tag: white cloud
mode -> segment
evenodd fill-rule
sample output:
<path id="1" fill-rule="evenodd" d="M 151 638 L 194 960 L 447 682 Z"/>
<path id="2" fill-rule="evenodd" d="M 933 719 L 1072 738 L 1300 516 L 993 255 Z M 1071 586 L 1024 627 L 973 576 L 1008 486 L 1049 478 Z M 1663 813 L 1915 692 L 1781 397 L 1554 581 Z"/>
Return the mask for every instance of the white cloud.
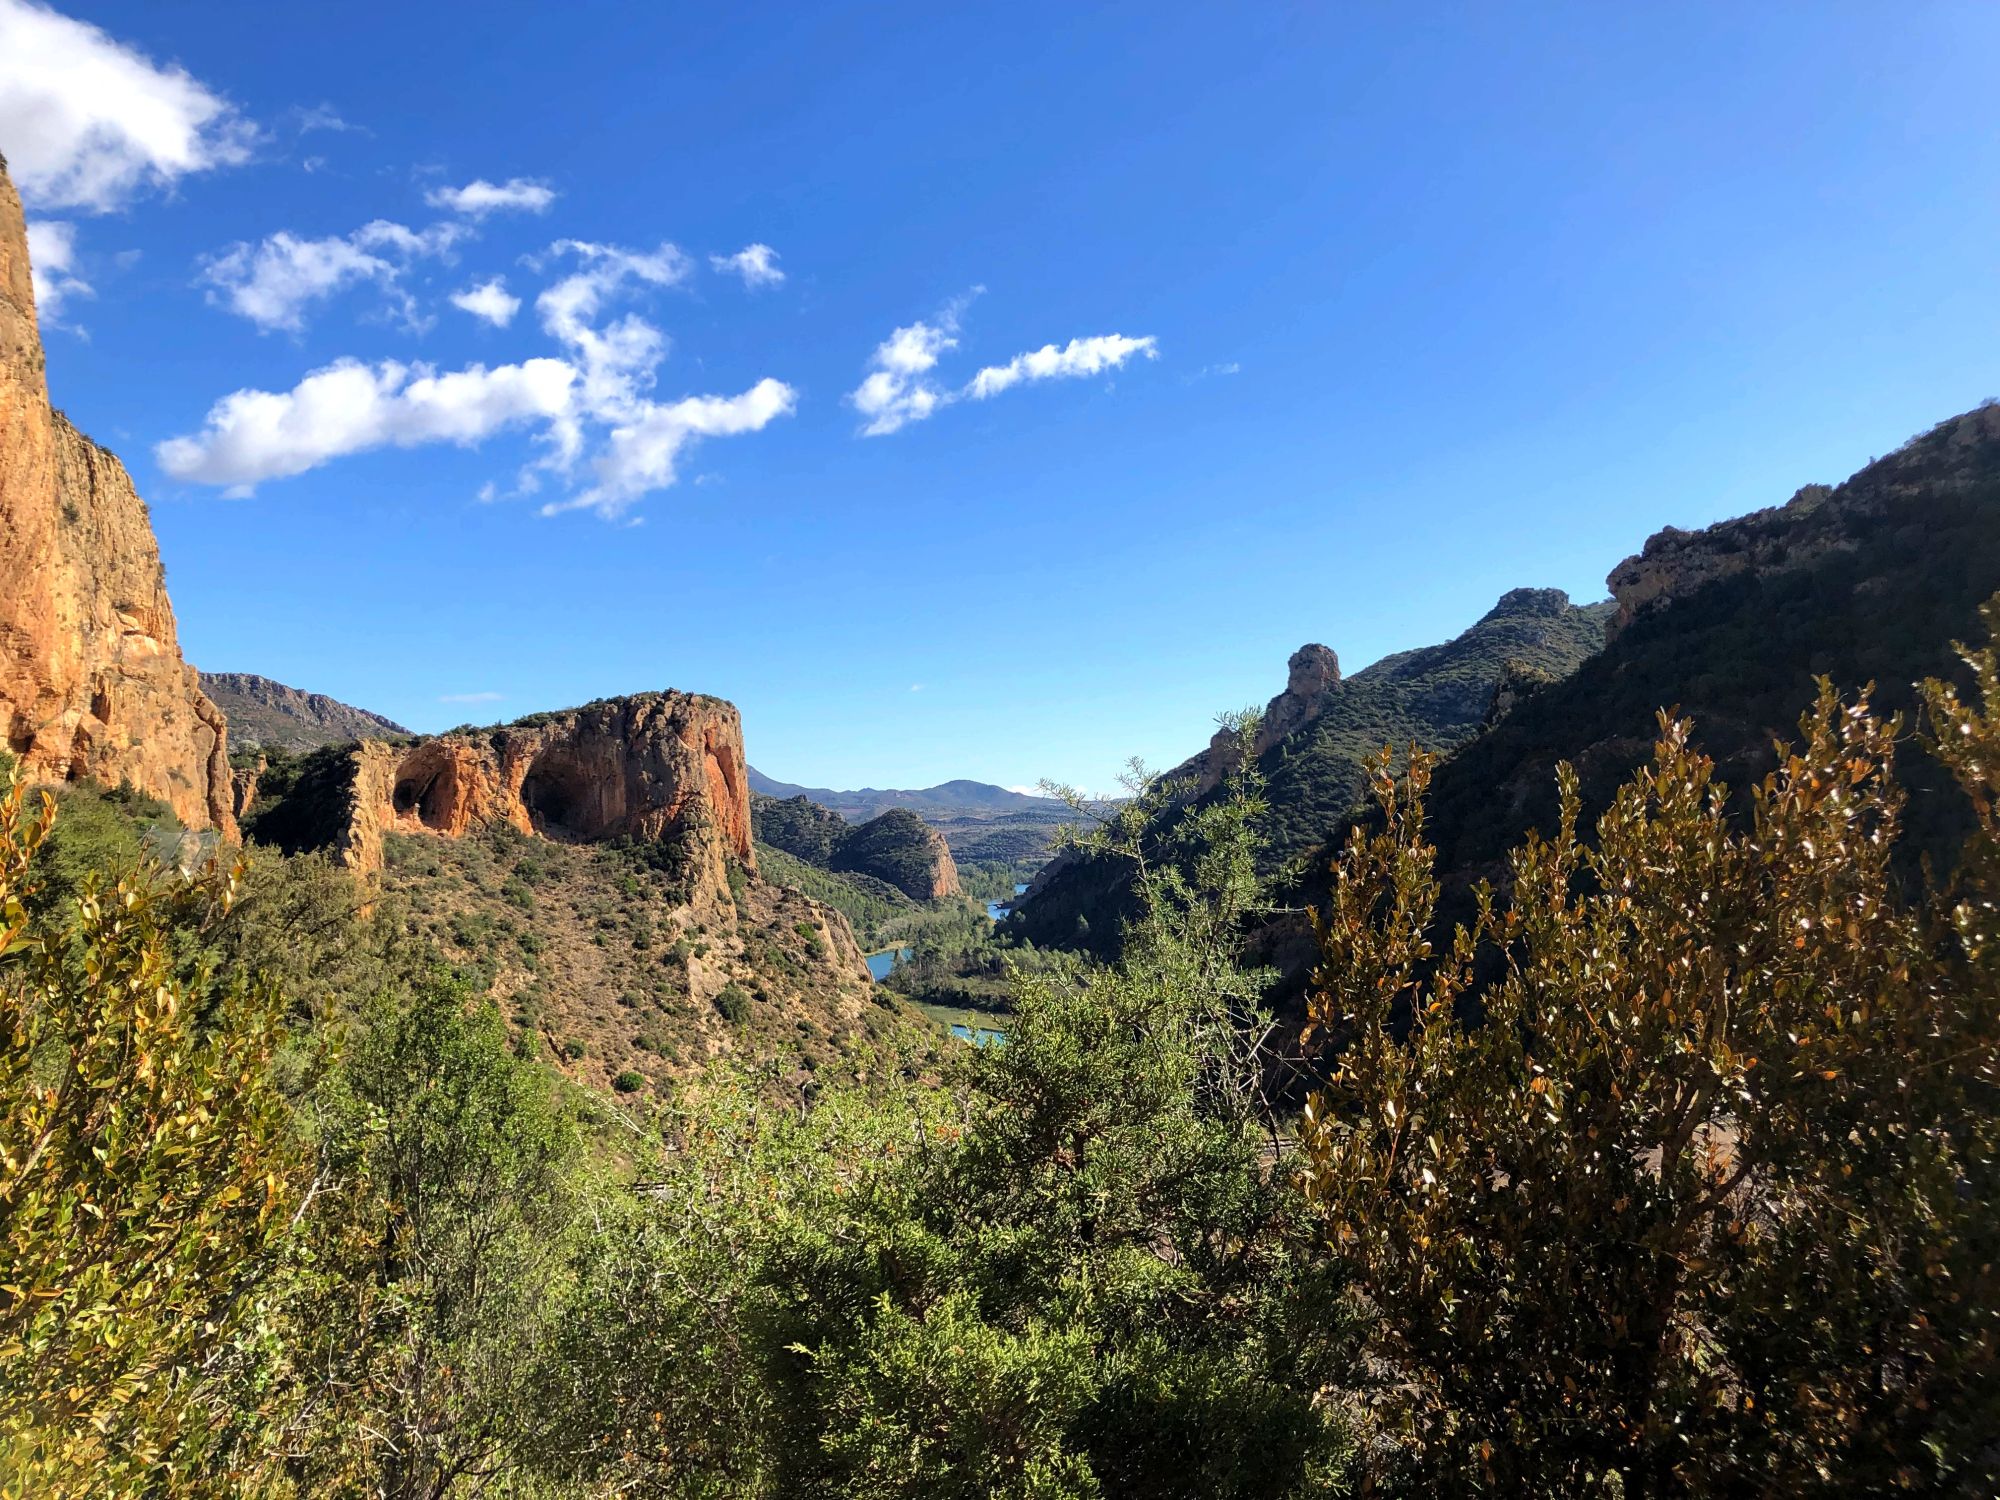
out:
<path id="1" fill-rule="evenodd" d="M 420 232 L 390 221 L 376 220 L 348 235 L 306 240 L 281 230 L 253 246 L 240 242 L 201 260 L 201 279 L 217 290 L 224 306 L 266 331 L 302 329 L 306 308 L 350 286 L 370 282 L 391 290 L 408 263 L 420 258 L 446 255 L 466 231 L 458 224 L 440 223 Z M 411 301 L 405 296 L 401 302 L 406 321 L 416 322 Z"/>
<path id="2" fill-rule="evenodd" d="M 1053 344 L 1016 356 L 1005 365 L 982 368 L 964 390 L 972 399 L 987 399 L 1023 382 L 1086 377 L 1123 366 L 1136 353 L 1151 359 L 1158 358 L 1156 337 L 1131 338 L 1115 334 L 1073 339 L 1060 350 Z"/>
<path id="3" fill-rule="evenodd" d="M 891 434 L 909 423 L 924 420 L 953 398 L 927 378 L 944 352 L 957 346 L 957 308 L 948 308 L 935 325 L 920 321 L 893 331 L 871 356 L 871 371 L 848 399 L 867 421 L 861 432 L 869 436 Z"/>
<path id="4" fill-rule="evenodd" d="M 1073 339 L 1062 349 L 1053 344 L 1016 356 L 1005 365 L 984 367 L 964 387 L 954 390 L 940 385 L 932 375 L 944 353 L 958 346 L 959 319 L 968 301 L 984 289 L 978 288 L 948 306 L 934 324 L 921 321 L 895 330 L 871 355 L 869 373 L 847 399 L 867 419 L 860 432 L 864 436 L 884 435 L 929 417 L 941 408 L 962 399 L 987 399 L 1025 381 L 1084 377 L 1123 366 L 1135 353 L 1157 359 L 1156 337 L 1130 338 L 1115 334 Z"/>
<path id="5" fill-rule="evenodd" d="M 577 256 L 583 267 L 543 291 L 535 303 L 544 331 L 575 353 L 581 372 L 580 411 L 552 428 L 553 467 L 566 471 L 579 455 L 583 443 L 582 418 L 589 417 L 607 423 L 630 422 L 641 414 L 642 392 L 650 388 L 658 365 L 667 352 L 667 340 L 658 328 L 632 313 L 600 328 L 595 322 L 608 300 L 630 283 L 664 288 L 682 282 L 692 270 L 688 258 L 674 245 L 664 242 L 651 252 L 637 252 L 616 246 L 564 239 L 550 247 L 549 256 Z"/>
<path id="6" fill-rule="evenodd" d="M 213 405 L 200 434 L 159 443 L 154 453 L 163 470 L 175 479 L 228 487 L 232 494 L 248 494 L 259 482 L 299 474 L 338 457 L 386 446 L 408 447 L 443 441 L 469 446 L 510 425 L 535 419 L 550 420 L 566 412 L 572 401 L 577 372 L 564 360 L 541 358 L 489 370 L 480 364 L 440 376 L 427 366 L 385 361 L 373 367 L 347 358 L 309 374 L 289 393 L 241 389 Z"/>
<path id="7" fill-rule="evenodd" d="M 425 194 L 428 205 L 475 218 L 497 211 L 519 211 L 541 214 L 551 206 L 556 196 L 553 189 L 538 180 L 515 177 L 500 185 L 479 178 L 461 187 L 438 187 Z"/>
<path id="8" fill-rule="evenodd" d="M 504 278 L 495 277 L 450 296 L 453 305 L 496 327 L 503 327 L 509 324 L 521 306 L 521 300 L 505 291 Z"/>
<path id="9" fill-rule="evenodd" d="M 313 372 L 289 392 L 239 391 L 214 404 L 200 433 L 161 443 L 155 455 L 171 477 L 246 493 L 263 480 L 295 475 L 340 457 L 374 448 L 444 442 L 472 445 L 512 425 L 533 425 L 549 454 L 520 473 L 515 493 L 536 491 L 548 471 L 564 476 L 574 493 L 542 506 L 545 515 L 584 507 L 615 519 L 643 495 L 677 483 L 679 459 L 700 439 L 756 432 L 796 409 L 794 388 L 768 376 L 736 396 L 694 395 L 659 403 L 649 396 L 668 345 L 664 333 L 634 312 L 603 322 L 611 299 L 633 288 L 672 286 L 688 275 L 688 259 L 670 243 L 645 253 L 614 246 L 564 240 L 549 253 L 579 259 L 581 266 L 540 293 L 536 305 L 543 331 L 564 347 L 566 356 L 445 374 L 392 361 L 372 366 L 348 358 Z M 496 281 L 463 296 L 491 289 L 515 303 Z M 497 497 L 490 482 L 478 491 L 481 501 Z"/>
<path id="10" fill-rule="evenodd" d="M 96 27 L 60 14 L 35 0 L 0 0 L 0 142 L 24 199 L 38 208 L 104 213 L 119 208 L 144 189 L 169 187 L 183 176 L 246 161 L 256 141 L 256 131 L 229 102 L 176 65 L 160 65 Z"/>
<path id="11" fill-rule="evenodd" d="M 644 493 L 673 485 L 677 477 L 675 461 L 698 438 L 736 435 L 759 431 L 779 417 L 791 415 L 796 407 L 796 393 L 788 384 L 767 377 L 736 397 L 696 396 L 665 404 L 642 402 L 629 420 L 612 428 L 602 454 L 594 462 L 595 483 L 576 497 L 543 506 L 545 516 L 576 508 L 592 508 L 608 518 L 619 515 Z"/>
<path id="12" fill-rule="evenodd" d="M 75 227 L 64 221 L 36 220 L 27 222 L 26 228 L 32 287 L 40 321 L 46 326 L 61 322 L 65 300 L 93 295 L 92 287 L 76 272 Z"/>
<path id="13" fill-rule="evenodd" d="M 731 273 L 741 277 L 747 287 L 754 289 L 780 285 L 786 280 L 785 273 L 775 265 L 778 255 L 769 245 L 754 243 L 731 256 L 713 255 L 709 257 L 712 268 L 719 272 Z"/>
<path id="14" fill-rule="evenodd" d="M 437 701 L 443 704 L 475 704 L 502 701 L 505 695 L 496 691 L 487 690 L 440 695 Z"/>

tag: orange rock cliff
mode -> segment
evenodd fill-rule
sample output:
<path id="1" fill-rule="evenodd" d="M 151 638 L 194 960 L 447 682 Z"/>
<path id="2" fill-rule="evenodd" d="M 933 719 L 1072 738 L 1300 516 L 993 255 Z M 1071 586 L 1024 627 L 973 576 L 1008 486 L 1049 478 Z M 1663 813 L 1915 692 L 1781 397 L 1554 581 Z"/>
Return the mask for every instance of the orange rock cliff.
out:
<path id="1" fill-rule="evenodd" d="M 182 654 L 149 515 L 121 461 L 83 435 L 49 404 L 21 202 L 0 160 L 0 737 L 32 778 L 57 781 L 89 778 L 111 785 L 126 783 L 169 804 L 185 825 L 235 834 L 224 718 L 201 690 Z"/>
<path id="2" fill-rule="evenodd" d="M 726 701 L 697 694 L 658 692 L 609 700 L 484 731 L 456 732 L 407 744 L 367 740 L 351 750 L 343 826 L 326 830 L 340 859 L 365 877 L 381 869 L 384 832 L 431 832 L 455 838 L 499 822 L 564 843 L 600 842 L 620 838 L 680 841 L 693 860 L 698 885 L 726 889 L 728 860 L 754 870 L 746 768 L 739 712 Z"/>

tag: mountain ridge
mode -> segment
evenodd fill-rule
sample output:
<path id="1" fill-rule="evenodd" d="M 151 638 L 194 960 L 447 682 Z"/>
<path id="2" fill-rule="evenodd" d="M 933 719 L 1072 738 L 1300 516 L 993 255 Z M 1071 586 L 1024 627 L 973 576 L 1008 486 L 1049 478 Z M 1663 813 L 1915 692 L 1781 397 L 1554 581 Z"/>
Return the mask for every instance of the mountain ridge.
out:
<path id="1" fill-rule="evenodd" d="M 239 749 L 274 748 L 299 752 L 356 739 L 410 737 L 414 732 L 381 715 L 322 694 L 294 688 L 275 679 L 251 673 L 201 671 L 199 677 L 203 689 L 228 718 L 233 745 Z"/>

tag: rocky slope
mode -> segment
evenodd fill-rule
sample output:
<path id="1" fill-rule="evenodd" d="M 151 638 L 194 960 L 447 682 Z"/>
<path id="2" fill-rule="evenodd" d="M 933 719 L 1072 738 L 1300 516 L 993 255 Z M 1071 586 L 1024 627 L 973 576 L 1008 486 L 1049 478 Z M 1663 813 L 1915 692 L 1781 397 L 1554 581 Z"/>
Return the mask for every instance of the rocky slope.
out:
<path id="1" fill-rule="evenodd" d="M 1650 752 L 1658 709 L 1676 707 L 1693 719 L 1698 743 L 1718 759 L 1721 776 L 1740 791 L 1774 764 L 1773 738 L 1790 737 L 1822 674 L 1850 694 L 1873 682 L 1877 706 L 1907 713 L 1914 708 L 1914 682 L 1956 669 L 1952 640 L 1979 638 L 1978 606 L 2000 588 L 2000 406 L 1989 404 L 1946 421 L 1837 486 L 1809 485 L 1785 504 L 1694 532 L 1667 527 L 1609 574 L 1618 609 L 1608 647 L 1565 680 L 1541 687 L 1442 768 L 1434 781 L 1429 825 L 1446 875 L 1458 885 L 1492 872 L 1525 827 L 1552 828 L 1555 811 L 1554 767 L 1565 759 L 1578 768 L 1588 817 Z M 1939 777 L 1913 746 L 1905 770 L 1915 842 L 1945 855 L 1953 841 L 1948 799 L 1925 795 Z"/>
<path id="2" fill-rule="evenodd" d="M 300 757 L 272 751 L 245 819 L 247 837 L 293 854 L 322 849 L 364 881 L 370 898 L 476 970 L 488 991 L 572 1073 L 603 1084 L 630 1072 L 661 1079 L 723 1051 L 765 1060 L 792 1048 L 823 1063 L 845 1056 L 887 1022 L 860 950 L 841 912 L 758 875 L 740 720 L 733 704 L 700 694 L 657 692 L 612 699 L 487 729 L 323 747 Z"/>
<path id="3" fill-rule="evenodd" d="M 225 720 L 182 657 L 160 557 L 147 511 L 119 459 L 92 442 L 49 405 L 20 201 L 0 162 L 0 723 L 5 745 L 32 776 L 129 784 L 166 802 L 185 825 L 235 834 Z"/>
<path id="4" fill-rule="evenodd" d="M 933 903 L 963 894 L 954 858 L 945 837 L 908 808 L 893 808 L 858 826 L 850 825 L 836 813 L 801 795 L 781 800 L 759 794 L 752 796 L 753 825 L 758 840 L 822 870 L 863 875 L 894 887 L 913 900 Z"/>
<path id="5" fill-rule="evenodd" d="M 1321 645 L 1305 645 L 1289 659 L 1286 686 L 1267 706 L 1251 751 L 1266 781 L 1267 812 L 1260 827 L 1272 868 L 1310 853 L 1363 797 L 1363 761 L 1386 746 L 1450 751 L 1479 733 L 1505 683 L 1567 675 L 1600 648 L 1611 604 L 1575 606 L 1560 589 L 1517 589 L 1503 595 L 1479 621 L 1451 641 L 1387 657 L 1345 677 L 1333 651 Z M 1011 929 L 1042 946 L 1081 945 L 1105 955 L 1116 951 L 1120 927 L 1131 908 L 1124 869 L 1113 861 L 1067 855 L 1043 868 L 1010 919 Z M 1170 775 L 1190 786 L 1181 806 L 1210 794 L 1244 750 L 1227 731 Z"/>
<path id="6" fill-rule="evenodd" d="M 384 717 L 317 693 L 305 692 L 253 673 L 199 673 L 200 687 L 227 718 L 230 742 L 236 750 L 266 748 L 301 752 L 325 745 L 374 738 L 409 737 L 412 732 Z"/>

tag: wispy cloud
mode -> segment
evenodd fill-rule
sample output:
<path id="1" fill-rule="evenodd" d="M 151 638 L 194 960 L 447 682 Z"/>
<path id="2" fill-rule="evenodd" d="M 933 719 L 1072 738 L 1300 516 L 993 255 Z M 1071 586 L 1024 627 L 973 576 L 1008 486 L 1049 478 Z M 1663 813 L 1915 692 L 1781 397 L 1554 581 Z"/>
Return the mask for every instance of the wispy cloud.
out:
<path id="1" fill-rule="evenodd" d="M 715 271 L 738 275 L 750 289 L 774 287 L 786 281 L 785 273 L 775 265 L 778 255 L 769 245 L 754 243 L 731 256 L 713 255 L 709 257 L 711 266 Z"/>
<path id="2" fill-rule="evenodd" d="M 1132 339 L 1116 333 L 1070 340 L 1062 349 L 1051 343 L 1040 349 L 1015 356 L 1005 365 L 982 368 L 964 390 L 973 399 L 985 400 L 1024 382 L 1087 377 L 1121 367 L 1137 353 L 1150 360 L 1158 358 L 1157 341 L 1153 336 Z"/>
<path id="3" fill-rule="evenodd" d="M 67 299 L 92 296 L 93 290 L 77 271 L 75 226 L 65 221 L 35 220 L 26 224 L 32 288 L 40 319 L 45 326 L 61 326 L 63 320 Z"/>
<path id="4" fill-rule="evenodd" d="M 870 371 L 848 399 L 865 420 L 862 435 L 874 436 L 890 434 L 911 423 L 924 420 L 953 398 L 929 377 L 943 353 L 957 346 L 958 308 L 953 305 L 933 323 L 921 321 L 897 329 L 877 347 L 870 361 Z"/>
<path id="5" fill-rule="evenodd" d="M 1240 373 L 1242 368 L 1240 362 L 1230 361 L 1228 362 L 1207 365 L 1182 378 L 1184 384 L 1191 384 L 1210 377 L 1223 377 L 1234 376 Z"/>
<path id="6" fill-rule="evenodd" d="M 974 292 L 950 305 L 932 322 L 921 321 L 895 330 L 872 354 L 867 375 L 847 399 L 863 417 L 862 436 L 882 436 L 928 418 L 942 408 L 963 399 L 985 400 L 1023 383 L 1087 377 L 1123 367 L 1134 355 L 1158 359 L 1157 338 L 1110 334 L 1071 339 L 1064 347 L 1051 344 L 1015 356 L 1005 364 L 983 367 L 962 387 L 950 388 L 937 381 L 934 373 L 943 355 L 958 346 L 963 308 L 984 288 L 974 288 Z"/>
<path id="7" fill-rule="evenodd" d="M 349 287 L 369 282 L 391 293 L 405 322 L 420 327 L 414 302 L 396 289 L 399 277 L 417 259 L 448 256 L 469 231 L 457 223 L 443 222 L 418 231 L 388 220 L 376 220 L 345 236 L 308 239 L 280 230 L 255 245 L 239 242 L 200 260 L 200 280 L 211 288 L 211 299 L 266 331 L 301 331 L 308 308 Z"/>
<path id="8" fill-rule="evenodd" d="M 426 193 L 426 204 L 466 216 L 478 218 L 494 212 L 525 212 L 539 214 L 547 211 L 554 201 L 557 193 L 547 184 L 539 180 L 517 177 L 499 185 L 480 178 L 460 187 L 438 187 Z"/>

